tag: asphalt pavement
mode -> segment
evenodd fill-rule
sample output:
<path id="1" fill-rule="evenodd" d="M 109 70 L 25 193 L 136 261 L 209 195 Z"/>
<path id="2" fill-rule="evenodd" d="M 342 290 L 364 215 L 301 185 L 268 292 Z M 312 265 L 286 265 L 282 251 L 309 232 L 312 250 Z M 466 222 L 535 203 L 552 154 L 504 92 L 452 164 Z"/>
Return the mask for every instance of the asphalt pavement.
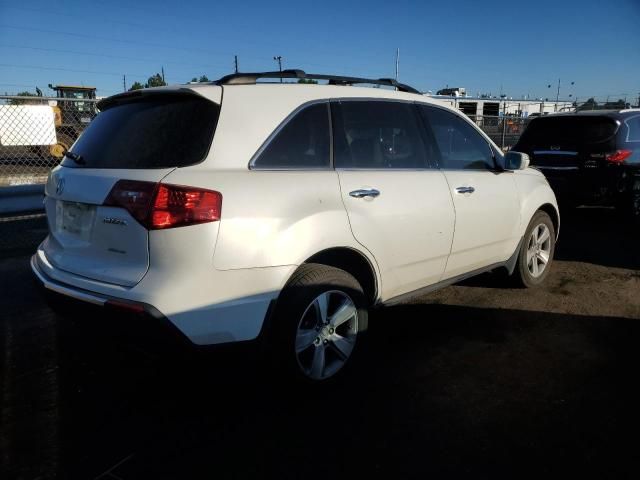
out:
<path id="1" fill-rule="evenodd" d="M 47 230 L 43 217 L 0 224 L 0 343 L 3 347 L 0 445 L 2 453 L 0 478 L 130 479 L 137 478 L 365 478 L 373 475 L 394 478 L 575 478 L 582 476 L 605 478 L 639 477 L 637 433 L 640 427 L 637 346 L 640 342 L 640 235 L 610 209 L 582 209 L 564 216 L 555 264 L 546 285 L 530 290 L 510 288 L 501 275 L 488 274 L 394 307 L 379 309 L 372 314 L 366 350 L 354 372 L 327 388 L 304 388 L 279 381 L 253 349 L 237 348 L 199 355 L 149 351 L 150 337 L 132 340 L 109 329 L 109 319 L 83 313 L 70 317 L 58 317 L 47 307 L 29 272 L 28 257 Z"/>

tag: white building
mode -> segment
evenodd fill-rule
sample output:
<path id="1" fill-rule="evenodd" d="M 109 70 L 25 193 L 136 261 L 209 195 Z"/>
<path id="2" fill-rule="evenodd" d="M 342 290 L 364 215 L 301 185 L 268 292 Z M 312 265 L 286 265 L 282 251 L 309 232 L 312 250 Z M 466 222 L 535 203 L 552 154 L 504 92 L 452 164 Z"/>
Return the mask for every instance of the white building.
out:
<path id="1" fill-rule="evenodd" d="M 560 112 L 570 112 L 575 110 L 572 101 L 562 101 L 520 100 L 493 98 L 459 97 L 449 96 L 430 95 L 430 97 L 443 103 L 458 109 L 470 116 L 502 116 L 507 115 L 521 117 L 527 117 L 533 114 L 539 115 Z"/>

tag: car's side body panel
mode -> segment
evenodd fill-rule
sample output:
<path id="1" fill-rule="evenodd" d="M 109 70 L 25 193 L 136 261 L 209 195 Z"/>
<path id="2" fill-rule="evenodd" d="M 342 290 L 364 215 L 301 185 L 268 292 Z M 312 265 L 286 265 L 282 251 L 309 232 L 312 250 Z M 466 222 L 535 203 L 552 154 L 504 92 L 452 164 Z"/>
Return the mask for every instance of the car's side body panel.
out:
<path id="1" fill-rule="evenodd" d="M 342 195 L 354 237 L 375 256 L 384 280 L 380 294 L 382 300 L 438 282 L 442 276 L 452 244 L 455 215 L 445 178 L 440 171 L 434 169 L 389 171 L 379 170 L 339 170 Z M 349 192 L 373 187 L 381 194 L 374 198 L 353 198 Z"/>
<path id="2" fill-rule="evenodd" d="M 512 172 L 505 172 L 473 170 L 445 170 L 444 173 L 448 181 L 456 212 L 456 223 L 454 240 L 444 277 L 449 278 L 493 264 L 503 261 L 510 257 L 517 245 L 521 235 L 520 229 L 521 207 Z M 457 188 L 472 187 L 474 193 L 458 193 Z"/>
<path id="3" fill-rule="evenodd" d="M 555 195 L 551 189 L 543 174 L 532 168 L 528 168 L 525 170 L 514 172 L 514 179 L 520 201 L 520 212 L 519 236 L 523 236 L 534 213 L 546 205 L 551 205 L 554 209 L 556 213 L 558 222 L 558 228 L 556 232 L 556 237 L 559 233 L 559 227 L 560 213 Z"/>

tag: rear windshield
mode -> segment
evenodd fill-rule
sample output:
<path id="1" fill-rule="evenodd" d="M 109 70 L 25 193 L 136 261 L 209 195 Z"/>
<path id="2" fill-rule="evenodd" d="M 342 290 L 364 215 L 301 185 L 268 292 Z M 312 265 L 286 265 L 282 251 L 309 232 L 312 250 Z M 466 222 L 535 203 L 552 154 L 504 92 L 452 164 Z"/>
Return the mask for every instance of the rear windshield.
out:
<path id="1" fill-rule="evenodd" d="M 137 169 L 179 167 L 191 165 L 201 162 L 208 152 L 219 116 L 219 106 L 203 98 L 189 94 L 159 94 L 139 97 L 110 107 L 98 114 L 71 149 L 74 154 L 81 156 L 80 162 L 75 161 L 68 157 L 64 159 L 62 165 L 72 167 L 122 169 Z"/>
<path id="2" fill-rule="evenodd" d="M 518 143 L 518 147 L 538 148 L 548 148 L 552 146 L 578 148 L 589 145 L 601 143 L 611 139 L 616 133 L 618 125 L 612 118 L 606 117 L 572 116 L 570 117 L 553 117 L 539 118 L 531 121 Z"/>

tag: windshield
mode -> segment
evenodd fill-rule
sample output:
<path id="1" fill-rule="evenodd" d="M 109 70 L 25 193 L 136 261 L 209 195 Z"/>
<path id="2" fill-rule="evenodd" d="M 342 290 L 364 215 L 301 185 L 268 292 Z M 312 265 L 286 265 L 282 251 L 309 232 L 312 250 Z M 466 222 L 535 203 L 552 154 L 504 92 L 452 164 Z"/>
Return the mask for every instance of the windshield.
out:
<path id="1" fill-rule="evenodd" d="M 162 94 L 145 96 L 114 105 L 101 112 L 83 133 L 72 148 L 73 153 L 82 156 L 83 163 L 78 163 L 66 156 L 62 165 L 70 167 L 90 168 L 131 169 L 180 167 L 201 163 L 208 151 L 219 115 L 218 105 L 196 95 L 176 94 Z"/>

